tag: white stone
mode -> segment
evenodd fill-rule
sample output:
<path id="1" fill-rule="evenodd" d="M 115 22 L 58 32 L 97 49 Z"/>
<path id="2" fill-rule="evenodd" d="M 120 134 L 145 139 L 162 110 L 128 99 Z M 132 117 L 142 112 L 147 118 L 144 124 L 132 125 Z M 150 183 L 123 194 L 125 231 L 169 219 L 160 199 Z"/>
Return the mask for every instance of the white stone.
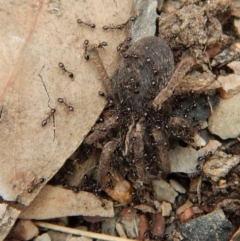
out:
<path id="1" fill-rule="evenodd" d="M 173 179 L 170 179 L 169 183 L 171 184 L 171 185 L 177 192 L 182 193 L 186 193 L 186 190 L 183 186 Z"/>
<path id="2" fill-rule="evenodd" d="M 217 107 L 213 112 L 209 118 L 208 124 L 209 124 L 208 128 L 211 133 L 217 135 L 223 139 L 234 138 L 238 137 L 240 134 L 240 110 L 239 106 L 240 100 L 240 93 L 239 93 L 234 96 L 228 99 L 221 99 Z"/>
<path id="3" fill-rule="evenodd" d="M 34 241 L 51 241 L 51 239 L 48 233 L 45 233 L 35 238 Z"/>
<path id="4" fill-rule="evenodd" d="M 163 201 L 162 204 L 162 215 L 163 217 L 167 217 L 170 216 L 172 209 L 172 207 L 170 203 Z"/>
<path id="5" fill-rule="evenodd" d="M 153 183 L 153 188 L 156 199 L 160 201 L 166 201 L 172 203 L 174 203 L 175 199 L 178 194 L 169 183 L 168 183 L 163 180 L 154 180 Z"/>

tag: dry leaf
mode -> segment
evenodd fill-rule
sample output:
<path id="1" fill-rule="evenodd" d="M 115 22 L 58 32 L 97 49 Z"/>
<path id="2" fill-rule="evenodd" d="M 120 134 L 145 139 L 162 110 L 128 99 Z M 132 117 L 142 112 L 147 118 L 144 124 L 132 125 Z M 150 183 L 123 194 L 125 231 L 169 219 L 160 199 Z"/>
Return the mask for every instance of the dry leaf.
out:
<path id="1" fill-rule="evenodd" d="M 76 1 L 45 0 L 31 1 L 5 2 L 1 4 L 1 43 L 0 48 L 2 56 L 0 60 L 1 64 L 0 79 L 0 111 L 1 115 L 0 128 L 1 133 L 0 146 L 0 160 L 2 168 L 0 172 L 0 196 L 9 201 L 17 201 L 26 205 L 30 203 L 43 185 L 35 185 L 42 178 L 46 179 L 44 183 L 54 175 L 66 160 L 80 144 L 101 112 L 105 102 L 98 95 L 101 85 L 96 69 L 90 61 L 86 61 L 83 56 L 84 52 L 83 45 L 84 40 L 88 39 L 91 45 L 106 41 L 108 45 L 100 54 L 107 69 L 108 73 L 112 74 L 118 63 L 119 56 L 116 50 L 118 43 L 126 38 L 126 31 L 113 30 L 103 31 L 102 25 L 125 23 L 130 15 L 132 1 L 125 0 L 87 1 L 82 0 Z M 79 18 L 88 23 L 90 22 L 96 24 L 96 29 L 83 25 L 76 24 Z M 68 71 L 74 73 L 74 78 L 69 78 L 68 73 L 59 68 L 58 62 L 63 63 Z M 65 105 L 58 102 L 58 98 L 63 98 L 67 104 L 74 107 L 74 111 L 70 111 Z M 47 119 L 47 125 L 42 126 L 42 121 Z M 28 193 L 28 188 L 33 188 L 33 193 Z M 51 109 L 56 109 L 55 113 L 51 115 Z"/>
<path id="2" fill-rule="evenodd" d="M 113 206 L 112 202 L 104 199 L 102 200 L 94 195 L 94 194 L 82 191 L 78 193 L 74 193 L 70 190 L 63 189 L 63 187 L 46 185 L 32 203 L 24 210 L 20 214 L 19 218 L 26 219 L 47 219 L 60 217 L 73 216 L 77 216 L 81 215 L 86 216 L 92 216 L 111 217 L 114 215 Z M 105 206 L 101 206 L 103 202 Z"/>

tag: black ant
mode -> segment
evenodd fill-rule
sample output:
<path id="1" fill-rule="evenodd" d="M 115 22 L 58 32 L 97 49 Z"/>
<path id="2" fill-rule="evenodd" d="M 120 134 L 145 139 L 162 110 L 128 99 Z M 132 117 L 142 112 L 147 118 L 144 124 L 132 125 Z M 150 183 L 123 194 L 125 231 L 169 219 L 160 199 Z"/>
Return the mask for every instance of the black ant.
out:
<path id="1" fill-rule="evenodd" d="M 75 193 L 79 193 L 80 190 L 81 192 L 81 188 L 76 186 L 72 186 L 66 183 L 64 183 L 63 182 L 62 187 L 66 189 L 71 190 Z"/>
<path id="2" fill-rule="evenodd" d="M 58 64 L 60 68 L 64 70 L 66 72 L 67 72 L 69 77 L 72 78 L 74 77 L 73 73 L 67 70 L 64 65 L 63 63 L 59 62 L 59 64 Z"/>
<path id="3" fill-rule="evenodd" d="M 89 56 L 87 52 L 88 44 L 89 44 L 89 40 L 86 39 L 84 42 L 83 46 L 85 50 L 84 54 L 84 58 L 87 60 L 89 60 Z"/>
<path id="4" fill-rule="evenodd" d="M 115 25 L 110 26 L 106 25 L 103 26 L 103 30 L 114 29 L 119 30 L 123 30 L 128 23 L 130 22 L 134 22 L 137 18 L 137 16 L 133 16 L 129 18 L 125 23 L 117 25 L 113 26 Z"/>
<path id="5" fill-rule="evenodd" d="M 58 102 L 61 103 L 63 103 L 69 110 L 70 111 L 74 111 L 74 110 L 73 106 L 69 105 L 65 102 L 63 98 L 58 98 Z"/>
<path id="6" fill-rule="evenodd" d="M 48 117 L 42 121 L 42 126 L 43 126 L 47 125 L 47 121 L 51 118 L 52 115 L 54 118 L 54 115 L 56 111 L 57 110 L 53 108 L 53 110 L 52 108 Z"/>
<path id="7" fill-rule="evenodd" d="M 3 111 L 3 105 L 0 111 L 0 119 L 1 121 Z"/>
<path id="8" fill-rule="evenodd" d="M 117 46 L 117 50 L 118 52 L 122 51 L 126 51 L 128 47 L 126 45 L 124 50 L 123 47 L 123 46 L 130 42 L 132 39 L 133 38 L 129 37 L 127 38 Z"/>
<path id="9" fill-rule="evenodd" d="M 80 19 L 78 19 L 77 22 L 79 24 L 83 24 L 92 28 L 95 28 L 96 26 L 96 25 L 92 23 L 88 23 L 84 22 Z"/>
<path id="10" fill-rule="evenodd" d="M 99 48 L 103 48 L 107 46 L 107 42 L 103 42 L 99 43 L 100 44 L 96 47 Z"/>
<path id="11" fill-rule="evenodd" d="M 28 193 L 32 193 L 37 187 L 45 181 L 45 179 L 44 178 L 40 178 L 38 182 L 37 183 L 33 185 L 34 186 L 28 189 Z"/>

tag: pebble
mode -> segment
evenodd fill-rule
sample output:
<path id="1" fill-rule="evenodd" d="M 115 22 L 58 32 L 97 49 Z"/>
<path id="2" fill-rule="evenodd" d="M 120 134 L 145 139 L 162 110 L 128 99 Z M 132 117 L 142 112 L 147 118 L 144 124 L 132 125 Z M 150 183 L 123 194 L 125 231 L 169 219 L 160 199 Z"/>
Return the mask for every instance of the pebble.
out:
<path id="1" fill-rule="evenodd" d="M 156 199 L 160 201 L 165 201 L 169 202 L 173 204 L 175 200 L 175 199 L 178 194 L 169 183 L 168 183 L 163 180 L 154 180 L 153 183 L 153 189 Z"/>
<path id="2" fill-rule="evenodd" d="M 204 211 L 197 206 L 193 206 L 195 207 L 192 207 L 184 211 L 185 212 L 179 215 L 179 219 L 183 224 L 183 222 L 187 222 L 189 220 L 196 214 L 203 213 L 203 212 Z"/>
<path id="3" fill-rule="evenodd" d="M 43 233 L 43 234 L 35 238 L 34 241 L 51 241 L 51 238 L 48 233 Z"/>
<path id="4" fill-rule="evenodd" d="M 230 74 L 226 76 L 219 76 L 217 81 L 218 81 L 221 86 L 218 90 L 219 93 L 222 98 L 230 98 L 236 94 L 240 92 L 240 61 L 234 61 L 228 64 L 229 65 L 227 66 L 234 70 L 234 74 Z"/>
<path id="5" fill-rule="evenodd" d="M 239 18 L 240 18 L 240 1 L 238 0 L 232 0 L 232 6 L 231 10 L 232 8 L 231 15 L 236 17 Z"/>
<path id="6" fill-rule="evenodd" d="M 234 25 L 235 30 L 239 38 L 240 36 L 240 19 L 237 19 L 235 18 L 233 23 Z"/>
<path id="7" fill-rule="evenodd" d="M 181 147 L 179 146 L 169 151 L 169 158 L 171 170 L 171 172 L 179 172 L 190 173 L 194 173 L 197 171 L 196 168 L 197 164 L 198 164 L 197 160 L 198 156 L 198 151 L 195 150 L 195 149 L 188 147 Z"/>
<path id="8" fill-rule="evenodd" d="M 135 42 L 140 39 L 147 36 L 154 36 L 155 34 L 156 28 L 155 30 L 156 24 L 156 20 L 158 16 L 156 12 L 157 4 L 157 0 L 148 1 L 142 0 L 135 0 L 135 9 L 139 12 L 138 16 L 137 21 L 134 22 L 129 30 L 130 31 L 130 35 L 132 39 L 132 42 Z"/>
<path id="9" fill-rule="evenodd" d="M 162 204 L 162 215 L 163 217 L 167 217 L 170 216 L 172 209 L 172 207 L 170 203 L 163 201 Z"/>
<path id="10" fill-rule="evenodd" d="M 32 221 L 28 220 L 19 220 L 11 232 L 11 235 L 15 238 L 19 239 L 20 240 L 28 240 L 32 239 L 38 235 L 39 231 L 37 227 Z"/>
<path id="11" fill-rule="evenodd" d="M 210 115 L 208 123 L 209 124 L 208 128 L 211 133 L 217 135 L 224 140 L 230 138 L 235 138 L 239 136 L 240 134 L 240 110 L 239 106 L 240 98 L 240 93 L 239 93 L 234 96 L 228 99 L 221 99 L 218 105 L 211 115 Z"/>
<path id="12" fill-rule="evenodd" d="M 235 42 L 229 47 L 225 49 L 220 53 L 211 61 L 211 65 L 212 67 L 217 66 L 222 66 L 227 64 L 233 61 L 238 58 L 239 58 L 240 54 L 240 44 L 239 42 Z"/>
<path id="13" fill-rule="evenodd" d="M 176 214 L 179 215 L 189 208 L 193 206 L 193 203 L 189 200 L 188 199 L 185 203 L 176 210 Z"/>
<path id="14" fill-rule="evenodd" d="M 209 241 L 217 240 L 220 241 L 227 241 L 230 239 L 232 232 L 233 234 L 234 228 L 229 220 L 227 220 L 222 210 L 218 210 L 208 214 L 189 221 L 181 225 L 180 225 L 178 229 L 184 238 L 184 239 L 188 240 Z"/>
<path id="15" fill-rule="evenodd" d="M 186 193 L 186 190 L 183 186 L 173 179 L 170 179 L 169 183 L 171 184 L 171 185 L 177 192 L 185 194 L 183 193 Z"/>

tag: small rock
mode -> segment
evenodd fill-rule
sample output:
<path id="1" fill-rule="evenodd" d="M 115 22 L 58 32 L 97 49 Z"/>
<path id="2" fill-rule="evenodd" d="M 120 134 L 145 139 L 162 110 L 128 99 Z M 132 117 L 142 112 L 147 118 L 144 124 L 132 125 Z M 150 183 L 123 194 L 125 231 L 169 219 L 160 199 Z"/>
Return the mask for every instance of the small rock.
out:
<path id="1" fill-rule="evenodd" d="M 51 238 L 48 233 L 45 233 L 35 238 L 34 241 L 51 241 Z"/>
<path id="2" fill-rule="evenodd" d="M 155 28 L 156 20 L 158 16 L 156 12 L 157 6 L 157 0 L 148 1 L 142 0 L 134 0 L 133 3 L 134 1 L 135 8 L 137 11 L 136 15 L 138 15 L 137 20 L 132 25 L 129 31 L 130 31 L 130 35 L 133 41 L 134 42 L 135 42 L 140 39 L 147 36 L 154 36 L 155 34 L 156 29 Z"/>
<path id="3" fill-rule="evenodd" d="M 140 205 L 136 205 L 133 207 L 139 210 L 144 213 L 155 213 L 156 212 L 154 208 L 148 205 L 142 204 L 138 204 Z"/>
<path id="4" fill-rule="evenodd" d="M 240 75 L 240 61 L 233 61 L 229 63 L 228 66 L 230 68 L 234 71 L 235 74 Z"/>
<path id="5" fill-rule="evenodd" d="M 218 91 L 222 98 L 230 98 L 236 94 L 240 92 L 240 73 L 239 75 L 240 69 L 240 62 L 238 61 L 234 61 L 230 63 L 227 66 L 234 70 L 234 74 L 230 74 L 226 76 L 219 76 L 217 81 L 220 83 L 221 87 L 221 88 L 218 89 Z"/>
<path id="6" fill-rule="evenodd" d="M 185 203 L 176 210 L 176 214 L 179 215 L 185 211 L 187 209 L 193 206 L 193 203 L 189 200 L 188 199 Z"/>
<path id="7" fill-rule="evenodd" d="M 240 1 L 238 0 L 232 0 L 232 6 L 231 10 L 232 8 L 231 15 L 236 17 L 239 18 L 240 18 Z"/>
<path id="8" fill-rule="evenodd" d="M 32 221 L 28 220 L 19 220 L 16 224 L 11 232 L 11 235 L 16 238 L 23 240 L 28 240 L 32 239 L 38 235 L 39 231 L 35 224 Z"/>
<path id="9" fill-rule="evenodd" d="M 233 23 L 235 28 L 236 34 L 237 32 L 238 37 L 240 37 L 240 19 L 237 19 L 235 18 Z"/>
<path id="10" fill-rule="evenodd" d="M 208 124 L 209 124 L 208 128 L 211 133 L 217 135 L 223 139 L 234 138 L 238 137 L 240 134 L 240 110 L 239 106 L 240 98 L 240 93 L 228 99 L 221 99 L 217 107 L 213 112 L 209 118 Z"/>
<path id="11" fill-rule="evenodd" d="M 139 233 L 138 229 L 139 223 L 139 218 L 137 214 L 137 210 L 133 208 L 124 208 L 121 212 L 121 216 L 120 221 L 123 225 L 126 233 L 127 235 L 127 237 L 134 238 L 138 237 Z"/>
<path id="12" fill-rule="evenodd" d="M 183 193 L 186 193 L 186 190 L 183 186 L 173 179 L 169 179 L 171 180 L 169 181 L 171 185 L 177 192 L 185 194 Z"/>
<path id="13" fill-rule="evenodd" d="M 118 234 L 121 238 L 127 238 L 124 228 L 123 224 L 122 224 L 118 222 L 116 222 L 116 230 Z"/>
<path id="14" fill-rule="evenodd" d="M 51 241 L 66 241 L 67 239 L 70 235 L 66 233 L 59 232 L 52 230 L 50 230 L 47 232 L 51 239 Z"/>
<path id="15" fill-rule="evenodd" d="M 218 155 L 219 156 L 216 155 L 210 159 L 206 161 L 206 162 L 203 167 L 203 169 L 204 173 L 210 176 L 213 181 L 217 182 L 221 177 L 225 177 L 231 169 L 237 165 L 240 161 L 240 157 L 238 156 L 233 156 L 229 158 L 229 156 L 222 152 L 222 156 Z"/>
<path id="16" fill-rule="evenodd" d="M 116 222 L 116 217 L 111 218 L 107 219 L 106 220 L 102 222 L 101 228 L 101 232 L 107 234 L 111 235 L 112 236 L 117 236 L 116 229 L 115 230 Z"/>
<path id="17" fill-rule="evenodd" d="M 240 54 L 240 43 L 238 42 L 236 42 L 229 47 L 225 49 L 220 53 L 216 56 L 215 57 L 211 62 L 211 66 L 222 66 L 227 64 L 233 61 L 238 58 L 239 58 Z"/>
<path id="18" fill-rule="evenodd" d="M 171 185 L 163 180 L 154 180 L 153 183 L 153 188 L 156 199 L 160 201 L 166 201 L 172 203 L 174 203 L 175 199 L 178 194 L 177 193 L 171 186 Z"/>
<path id="19" fill-rule="evenodd" d="M 232 225 L 226 218 L 222 210 L 218 210 L 218 211 L 211 212 L 211 213 L 192 220 L 179 226 L 178 230 L 179 230 L 184 238 L 188 240 L 209 241 L 217 240 L 220 241 L 228 241 L 234 229 Z"/>
<path id="20" fill-rule="evenodd" d="M 139 235 L 137 239 L 140 240 L 144 240 L 145 238 L 144 233 L 145 235 L 145 233 L 148 229 L 149 224 L 147 216 L 145 214 L 141 214 L 140 216 L 139 214 L 139 220 L 140 218 L 139 223 Z"/>
<path id="21" fill-rule="evenodd" d="M 198 151 L 195 150 L 195 149 L 188 147 L 183 147 L 177 146 L 177 147 L 169 151 L 169 158 L 171 170 L 171 172 L 177 172 L 190 173 L 194 173 L 198 170 L 196 170 L 196 166 L 198 165 L 197 158 L 198 160 Z"/>
<path id="22" fill-rule="evenodd" d="M 155 213 L 157 214 L 152 214 L 152 222 L 150 226 L 150 231 L 153 236 L 162 236 L 164 234 L 165 230 L 165 218 L 159 213 Z"/>
<path id="23" fill-rule="evenodd" d="M 106 188 L 105 191 L 111 198 L 117 201 L 122 204 L 125 204 L 131 202 L 133 197 L 132 196 L 132 191 L 133 189 L 131 185 L 127 180 L 123 179 L 116 181 L 114 188 Z"/>
<path id="24" fill-rule="evenodd" d="M 162 204 L 162 215 L 163 217 L 167 217 L 170 216 L 172 209 L 172 207 L 170 203 L 163 201 Z"/>
<path id="25" fill-rule="evenodd" d="M 181 214 L 179 216 L 180 221 L 183 223 L 183 222 L 187 222 L 189 220 L 196 214 L 203 213 L 203 210 L 196 206 L 194 207 L 192 207 L 186 210 Z"/>

